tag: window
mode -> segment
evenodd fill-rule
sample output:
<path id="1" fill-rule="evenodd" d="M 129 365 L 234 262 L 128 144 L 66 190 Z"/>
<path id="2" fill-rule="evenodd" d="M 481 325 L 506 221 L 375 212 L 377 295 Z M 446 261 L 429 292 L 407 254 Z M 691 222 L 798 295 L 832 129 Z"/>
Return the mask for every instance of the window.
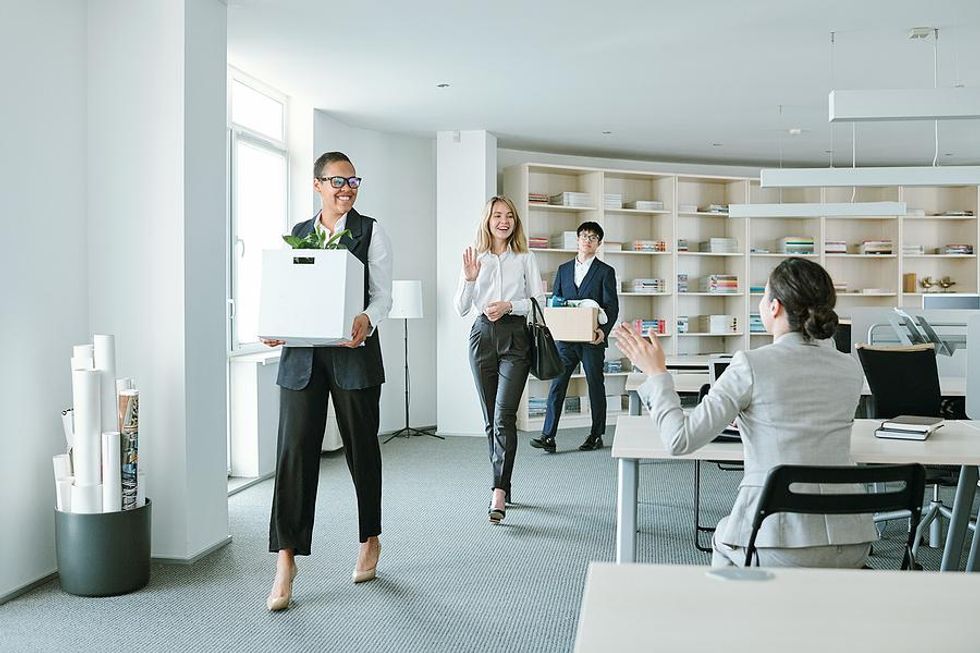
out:
<path id="1" fill-rule="evenodd" d="M 231 69 L 229 99 L 230 173 L 229 204 L 231 211 L 229 228 L 230 242 L 229 296 L 230 312 L 228 339 L 230 354 L 262 349 L 258 339 L 258 317 L 262 250 L 282 248 L 281 236 L 288 232 L 288 154 L 286 148 L 286 97 Z"/>

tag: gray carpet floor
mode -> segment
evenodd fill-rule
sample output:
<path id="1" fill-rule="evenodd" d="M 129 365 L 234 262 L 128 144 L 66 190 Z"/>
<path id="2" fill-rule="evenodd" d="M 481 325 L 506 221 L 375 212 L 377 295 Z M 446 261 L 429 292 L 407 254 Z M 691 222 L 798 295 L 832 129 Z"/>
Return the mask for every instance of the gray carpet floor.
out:
<path id="1" fill-rule="evenodd" d="M 614 559 L 616 469 L 608 448 L 593 452 L 577 452 L 585 431 L 562 434 L 559 453 L 550 456 L 527 446 L 528 435 L 522 434 L 514 476 L 514 505 L 501 526 L 489 526 L 486 514 L 490 483 L 485 440 L 478 438 L 399 438 L 384 446 L 384 519 L 383 548 L 377 581 L 354 586 L 351 581 L 357 538 L 353 490 L 342 454 L 326 454 L 322 460 L 313 555 L 300 559 L 292 609 L 270 615 L 263 605 L 274 573 L 274 556 L 266 552 L 272 481 L 263 482 L 229 498 L 232 543 L 192 566 L 154 564 L 150 584 L 140 592 L 113 598 L 81 598 L 62 593 L 56 579 L 0 607 L 0 651 L 285 651 L 551 652 L 572 650 L 588 563 Z M 693 464 L 679 461 L 641 465 L 638 553 L 640 562 L 708 564 L 711 558 L 692 547 Z M 703 474 L 704 522 L 716 521 L 730 509 L 740 475 L 707 466 Z M 903 527 L 897 522 L 877 547 L 872 566 L 897 568 Z M 923 548 L 919 558 L 927 569 L 938 569 L 939 551 Z"/>

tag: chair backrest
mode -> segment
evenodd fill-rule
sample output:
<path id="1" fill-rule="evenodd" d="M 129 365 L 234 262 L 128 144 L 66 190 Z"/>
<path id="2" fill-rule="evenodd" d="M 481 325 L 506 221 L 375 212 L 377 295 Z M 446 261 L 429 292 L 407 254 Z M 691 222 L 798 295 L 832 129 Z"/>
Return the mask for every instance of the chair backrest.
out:
<path id="1" fill-rule="evenodd" d="M 913 568 L 912 548 L 921 514 L 925 480 L 925 469 L 920 463 L 899 465 L 853 466 L 818 466 L 782 465 L 774 467 L 769 473 L 754 516 L 751 535 L 746 552 L 745 566 L 750 566 L 755 549 L 755 540 L 765 518 L 774 513 L 787 512 L 810 514 L 866 514 L 896 510 L 909 510 L 911 515 L 909 535 L 901 569 Z M 796 492 L 790 487 L 798 482 L 824 485 L 890 483 L 903 482 L 903 487 L 885 487 L 884 491 L 872 493 L 818 494 Z"/>
<path id="2" fill-rule="evenodd" d="M 941 391 L 934 347 L 932 343 L 901 347 L 882 347 L 860 344 L 856 347 L 873 399 L 875 418 L 889 419 L 898 415 L 941 416 Z"/>

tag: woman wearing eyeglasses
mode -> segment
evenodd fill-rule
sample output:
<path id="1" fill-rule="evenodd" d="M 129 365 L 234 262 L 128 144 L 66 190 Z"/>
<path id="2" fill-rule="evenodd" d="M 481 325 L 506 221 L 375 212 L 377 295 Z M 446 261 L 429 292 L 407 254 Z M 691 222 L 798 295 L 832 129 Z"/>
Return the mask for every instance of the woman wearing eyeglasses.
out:
<path id="1" fill-rule="evenodd" d="M 850 455 L 851 429 L 863 382 L 862 370 L 855 359 L 836 350 L 832 337 L 838 325 L 834 285 L 828 273 L 819 264 L 798 257 L 782 261 L 770 275 L 758 307 L 766 330 L 775 337 L 771 345 L 735 353 L 731 363 L 690 415 L 683 412 L 671 376 L 666 370 L 664 353 L 655 335 L 644 339 L 625 323 L 616 328 L 617 345 L 639 369 L 651 375 L 638 390 L 666 449 L 673 455 L 688 454 L 713 440 L 728 425 L 737 418 L 743 443 L 745 471 L 731 514 L 716 525 L 712 566 L 743 566 L 757 504 L 769 470 L 780 464 L 817 465 L 853 465 Z M 836 567 L 860 568 L 865 564 L 871 543 L 878 538 L 871 515 L 828 515 L 785 513 L 765 519 L 757 537 L 758 561 L 761 566 Z M 806 493 L 861 492 L 861 487 L 836 485 L 801 488 Z"/>
<path id="2" fill-rule="evenodd" d="M 270 527 L 269 551 L 277 553 L 277 574 L 266 605 L 271 612 L 289 607 L 296 570 L 295 555 L 310 555 L 322 440 L 327 416 L 328 399 L 332 397 L 339 430 L 357 498 L 360 548 L 352 576 L 354 584 L 374 579 L 380 553 L 381 511 L 381 457 L 378 439 L 380 390 L 385 379 L 377 326 L 389 313 L 392 301 L 392 246 L 380 223 L 352 208 L 361 182 L 349 158 L 341 152 L 327 152 L 314 163 L 314 188 L 321 198 L 321 211 L 313 218 L 295 226 L 292 235 L 305 238 L 315 230 L 328 237 L 347 231 L 340 241 L 364 266 L 364 309 L 353 321 L 350 341 L 343 347 L 284 347 L 279 365 L 280 409 L 276 475 Z M 318 288 L 308 288 L 311 301 L 316 301 Z M 266 345 L 277 346 L 283 341 L 268 340 Z"/>
<path id="3" fill-rule="evenodd" d="M 543 305 L 544 295 L 541 276 L 533 254 L 529 250 L 523 226 L 513 202 L 505 197 L 493 197 L 487 202 L 477 233 L 475 245 L 463 251 L 463 265 L 455 300 L 456 309 L 460 316 L 477 315 L 469 336 L 471 368 L 483 411 L 492 471 L 492 491 L 488 514 L 491 523 L 497 524 L 505 518 L 505 504 L 510 499 L 511 481 L 517 446 L 516 414 L 529 372 L 529 338 L 526 327 L 526 317 L 531 309 L 531 297 Z"/>

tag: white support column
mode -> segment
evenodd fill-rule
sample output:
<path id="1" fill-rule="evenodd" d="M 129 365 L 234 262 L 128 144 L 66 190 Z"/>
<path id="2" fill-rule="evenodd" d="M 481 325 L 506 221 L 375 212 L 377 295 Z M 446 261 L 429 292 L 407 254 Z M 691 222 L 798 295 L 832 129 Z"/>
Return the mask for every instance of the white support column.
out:
<path id="1" fill-rule="evenodd" d="M 440 434 L 483 435 L 484 431 L 483 419 L 469 365 L 468 352 L 468 333 L 474 317 L 459 318 L 453 305 L 453 298 L 457 288 L 464 248 L 473 243 L 481 212 L 487 200 L 497 192 L 496 137 L 485 131 L 447 131 L 437 133 L 437 331 L 437 421 Z"/>

